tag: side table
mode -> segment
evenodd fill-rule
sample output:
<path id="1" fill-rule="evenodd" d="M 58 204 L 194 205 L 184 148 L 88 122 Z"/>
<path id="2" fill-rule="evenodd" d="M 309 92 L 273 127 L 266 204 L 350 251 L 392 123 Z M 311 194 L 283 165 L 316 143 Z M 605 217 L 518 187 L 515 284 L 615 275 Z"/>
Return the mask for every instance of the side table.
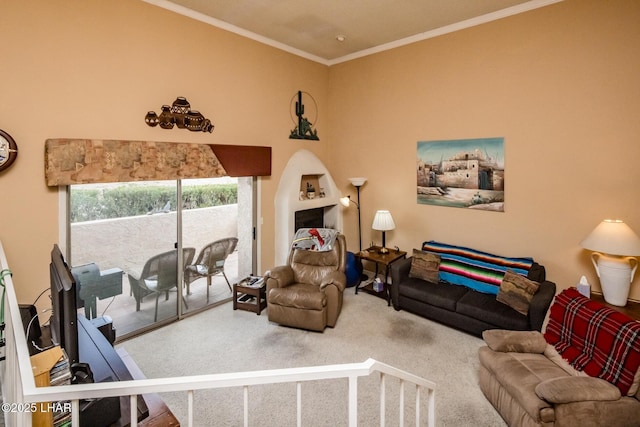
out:
<path id="1" fill-rule="evenodd" d="M 379 266 L 383 266 L 385 275 L 383 284 L 384 288 L 381 292 L 378 292 L 373 289 L 372 283 L 368 283 L 361 288 L 359 282 L 355 288 L 355 292 L 357 295 L 359 289 L 361 289 L 370 294 L 386 299 L 389 307 L 391 304 L 389 286 L 391 286 L 388 282 L 390 267 L 392 263 L 405 258 L 407 253 L 403 251 L 393 249 L 389 249 L 387 253 L 380 253 L 381 246 L 373 246 L 354 255 L 360 259 L 375 263 L 375 273 L 374 278 L 378 276 L 379 270 Z"/>
<path id="2" fill-rule="evenodd" d="M 266 283 L 263 278 L 251 276 L 233 285 L 233 310 L 239 309 L 254 312 L 259 316 L 261 312 L 267 306 L 266 295 Z M 253 279 L 258 279 L 252 282 Z"/>
<path id="3" fill-rule="evenodd" d="M 640 321 L 640 303 L 631 301 L 628 301 L 626 306 L 622 307 L 613 305 L 606 302 L 602 294 L 600 293 L 591 292 L 590 299 L 597 301 L 610 308 L 619 311 L 637 321 Z"/>

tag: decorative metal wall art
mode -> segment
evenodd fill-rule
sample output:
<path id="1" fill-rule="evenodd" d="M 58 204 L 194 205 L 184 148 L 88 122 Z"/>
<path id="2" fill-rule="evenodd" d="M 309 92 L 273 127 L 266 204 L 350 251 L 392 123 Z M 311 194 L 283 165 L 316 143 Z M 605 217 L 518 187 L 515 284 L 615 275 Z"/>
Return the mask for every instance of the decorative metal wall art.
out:
<path id="1" fill-rule="evenodd" d="M 167 105 L 163 105 L 159 115 L 154 111 L 149 111 L 145 117 L 145 121 L 149 126 L 154 127 L 158 125 L 164 129 L 172 129 L 174 125 L 181 129 L 187 129 L 191 131 L 213 132 L 214 126 L 210 120 L 204 117 L 199 111 L 191 110 L 189 102 L 183 97 L 178 97 L 171 106 Z"/>
<path id="2" fill-rule="evenodd" d="M 317 105 L 313 97 L 306 92 L 298 91 L 297 95 L 297 99 L 294 103 L 295 96 L 291 99 L 292 119 L 297 125 L 291 132 L 289 138 L 294 139 L 319 140 L 316 129 L 313 126 L 317 119 Z M 307 117 L 304 116 L 305 110 L 305 106 L 303 103 L 303 95 L 312 101 L 315 114 L 313 122 L 309 121 Z M 294 113 L 298 120 L 292 118 Z"/>

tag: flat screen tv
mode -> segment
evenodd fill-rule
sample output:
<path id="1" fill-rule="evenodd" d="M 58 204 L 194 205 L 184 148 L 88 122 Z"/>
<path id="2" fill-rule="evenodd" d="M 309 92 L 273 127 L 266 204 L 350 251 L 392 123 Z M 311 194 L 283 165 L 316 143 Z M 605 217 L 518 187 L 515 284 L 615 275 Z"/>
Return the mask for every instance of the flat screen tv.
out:
<path id="1" fill-rule="evenodd" d="M 76 284 L 70 269 L 64 259 L 58 245 L 54 245 L 51 255 L 50 272 L 50 280 L 52 307 L 52 314 L 50 323 L 50 327 L 52 342 L 64 349 L 69 359 L 70 365 L 79 361 L 78 331 L 77 314 L 76 291 Z"/>

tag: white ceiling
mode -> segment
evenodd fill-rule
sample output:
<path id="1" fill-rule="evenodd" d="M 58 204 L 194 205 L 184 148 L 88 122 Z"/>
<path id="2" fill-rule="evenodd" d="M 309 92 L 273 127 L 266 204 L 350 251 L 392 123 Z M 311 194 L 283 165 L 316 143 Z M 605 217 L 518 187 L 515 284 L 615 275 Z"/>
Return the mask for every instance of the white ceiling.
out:
<path id="1" fill-rule="evenodd" d="M 282 49 L 318 62 L 330 65 L 439 35 L 542 7 L 562 0 L 170 0 L 143 0 L 150 3 Z M 346 38 L 341 42 L 336 39 L 340 34 Z"/>

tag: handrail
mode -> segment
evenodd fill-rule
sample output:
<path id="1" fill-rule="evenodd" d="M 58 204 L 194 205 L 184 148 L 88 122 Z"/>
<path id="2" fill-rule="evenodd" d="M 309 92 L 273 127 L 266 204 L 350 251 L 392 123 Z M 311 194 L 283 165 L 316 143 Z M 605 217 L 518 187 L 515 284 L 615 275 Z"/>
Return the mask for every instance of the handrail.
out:
<path id="1" fill-rule="evenodd" d="M 148 379 L 90 384 L 66 385 L 43 387 L 36 387 L 32 372 L 26 338 L 21 327 L 12 327 L 22 323 L 11 277 L 6 274 L 4 282 L 5 289 L 6 355 L 1 371 L 4 402 L 21 404 L 67 400 L 72 401 L 73 426 L 79 425 L 78 407 L 80 399 L 109 397 L 114 396 L 130 396 L 132 411 L 135 411 L 137 395 L 155 393 L 184 391 L 188 393 L 189 408 L 188 425 L 193 424 L 193 392 L 197 390 L 237 387 L 244 387 L 245 426 L 248 418 L 247 388 L 251 386 L 281 383 L 295 383 L 298 391 L 298 426 L 301 422 L 301 383 L 310 381 L 349 378 L 349 425 L 353 426 L 357 425 L 357 378 L 379 372 L 381 377 L 381 397 L 384 397 L 384 376 L 392 376 L 400 380 L 402 393 L 406 382 L 414 384 L 417 389 L 416 396 L 416 425 L 420 425 L 420 389 L 427 389 L 428 409 L 427 425 L 435 426 L 435 383 L 370 358 L 363 362 L 296 368 L 290 368 L 155 379 Z M 5 412 L 5 417 L 10 417 L 6 425 L 31 427 L 31 413 L 18 414 Z M 0 241 L 0 269 L 7 269 L 7 261 Z M 381 399 L 381 425 L 384 425 L 384 399 Z M 400 399 L 401 409 L 404 404 L 403 392 Z M 134 427 L 137 423 L 134 415 L 131 422 Z M 403 411 L 401 410 L 401 426 L 403 422 Z M 15 384 L 15 389 L 11 388 L 10 384 Z"/>

